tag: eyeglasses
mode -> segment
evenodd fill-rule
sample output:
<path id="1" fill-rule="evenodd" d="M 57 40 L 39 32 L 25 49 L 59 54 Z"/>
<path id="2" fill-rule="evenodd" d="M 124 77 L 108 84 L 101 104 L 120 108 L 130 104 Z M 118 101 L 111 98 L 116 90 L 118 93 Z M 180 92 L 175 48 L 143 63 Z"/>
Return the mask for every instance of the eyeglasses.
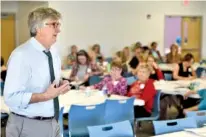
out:
<path id="1" fill-rule="evenodd" d="M 52 23 L 45 23 L 45 25 L 51 26 L 52 24 L 53 28 L 57 28 L 61 26 L 62 25 L 58 22 L 54 22 Z"/>

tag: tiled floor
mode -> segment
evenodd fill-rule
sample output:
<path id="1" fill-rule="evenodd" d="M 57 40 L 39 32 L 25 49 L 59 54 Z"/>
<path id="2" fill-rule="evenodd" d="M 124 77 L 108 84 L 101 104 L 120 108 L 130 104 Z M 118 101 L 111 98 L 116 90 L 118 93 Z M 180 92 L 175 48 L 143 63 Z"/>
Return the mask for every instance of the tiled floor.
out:
<path id="1" fill-rule="evenodd" d="M 153 122 L 142 122 L 141 125 L 142 125 L 142 129 L 138 129 L 137 132 L 136 137 L 146 137 L 153 136 L 154 134 L 152 123 Z M 176 114 L 177 114 L 175 109 L 173 108 L 172 107 L 169 111 L 169 116 L 171 119 L 175 118 Z M 4 127 L 2 128 L 1 129 L 1 137 L 5 137 L 5 127 Z"/>

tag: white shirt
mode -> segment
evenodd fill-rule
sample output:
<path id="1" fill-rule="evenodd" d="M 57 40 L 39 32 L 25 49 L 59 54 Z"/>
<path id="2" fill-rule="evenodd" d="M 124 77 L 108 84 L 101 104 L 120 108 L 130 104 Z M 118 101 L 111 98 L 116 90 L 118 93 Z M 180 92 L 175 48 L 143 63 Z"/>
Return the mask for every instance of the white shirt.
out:
<path id="1" fill-rule="evenodd" d="M 7 75 L 5 83 L 4 92 L 5 103 L 7 104 L 10 109 L 10 111 L 18 114 L 23 115 L 30 117 L 41 116 L 47 117 L 54 116 L 54 112 L 53 99 L 43 102 L 29 104 L 33 92 L 34 93 L 40 93 L 45 92 L 51 83 L 50 80 L 50 76 L 48 60 L 47 55 L 42 51 L 46 50 L 36 39 L 32 37 L 32 38 L 14 50 L 11 55 L 8 62 L 8 66 Z M 58 85 L 60 79 L 61 71 L 61 61 L 54 47 L 51 47 L 50 51 L 52 55 L 53 59 L 53 64 L 55 76 L 55 81 Z"/>

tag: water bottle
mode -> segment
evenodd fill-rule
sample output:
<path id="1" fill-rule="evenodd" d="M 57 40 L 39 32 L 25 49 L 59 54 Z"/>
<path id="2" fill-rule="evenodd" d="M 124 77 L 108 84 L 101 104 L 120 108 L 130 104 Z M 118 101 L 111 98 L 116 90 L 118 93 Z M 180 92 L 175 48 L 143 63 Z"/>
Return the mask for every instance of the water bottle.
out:
<path id="1" fill-rule="evenodd" d="M 102 89 L 102 91 L 103 95 L 107 95 L 108 94 L 108 90 L 106 85 L 104 85 Z"/>

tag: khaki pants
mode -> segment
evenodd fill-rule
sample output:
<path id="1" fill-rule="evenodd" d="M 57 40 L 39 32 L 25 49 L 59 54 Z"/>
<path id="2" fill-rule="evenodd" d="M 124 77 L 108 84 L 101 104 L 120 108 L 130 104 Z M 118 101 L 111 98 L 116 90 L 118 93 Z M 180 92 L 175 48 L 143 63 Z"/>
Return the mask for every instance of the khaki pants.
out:
<path id="1" fill-rule="evenodd" d="M 60 137 L 60 129 L 58 124 L 56 120 L 55 119 L 45 120 L 37 120 L 26 118 L 12 114 L 11 113 L 7 122 L 6 131 L 6 137 Z"/>

